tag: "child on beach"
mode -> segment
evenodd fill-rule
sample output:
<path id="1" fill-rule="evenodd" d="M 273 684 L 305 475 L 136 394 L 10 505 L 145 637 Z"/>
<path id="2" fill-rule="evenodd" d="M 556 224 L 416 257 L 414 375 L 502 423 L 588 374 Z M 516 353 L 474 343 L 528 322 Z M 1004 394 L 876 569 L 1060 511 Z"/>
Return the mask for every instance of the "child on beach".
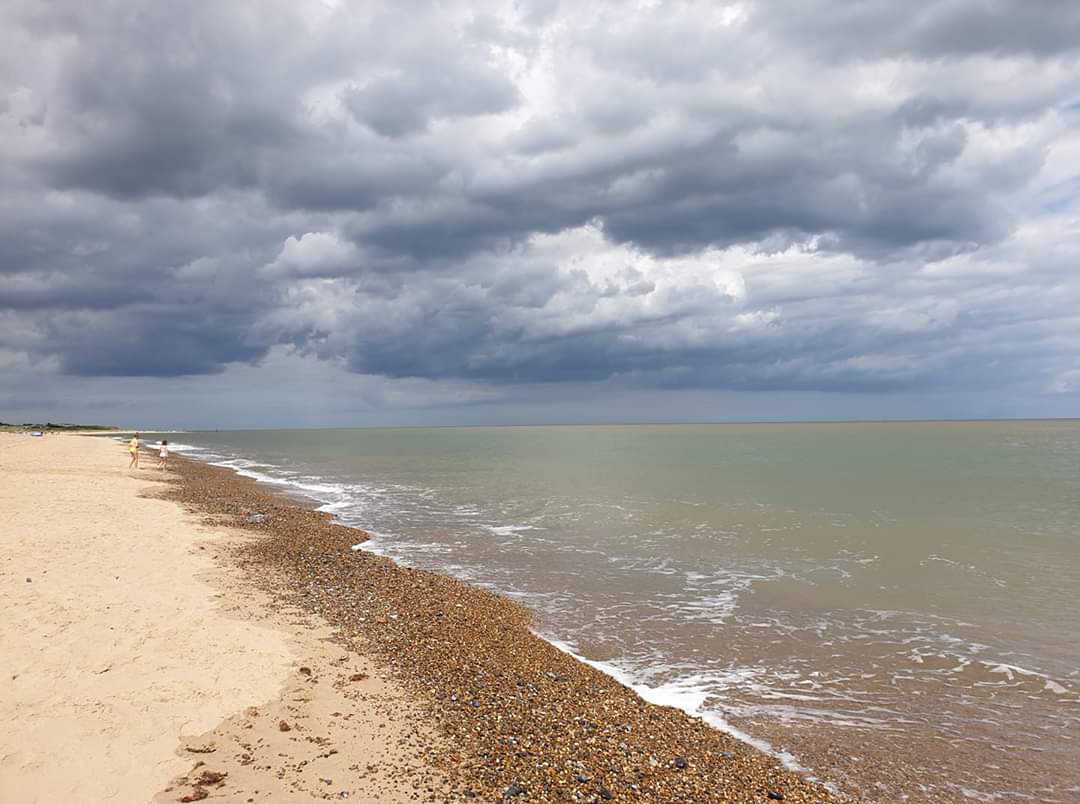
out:
<path id="1" fill-rule="evenodd" d="M 169 452 L 167 439 L 160 442 L 159 457 L 159 469 L 165 470 L 169 453 Z"/>
<path id="2" fill-rule="evenodd" d="M 139 449 L 140 445 L 138 432 L 135 432 L 130 441 L 128 449 L 131 456 L 131 459 L 129 463 L 129 470 L 132 468 L 139 469 Z"/>

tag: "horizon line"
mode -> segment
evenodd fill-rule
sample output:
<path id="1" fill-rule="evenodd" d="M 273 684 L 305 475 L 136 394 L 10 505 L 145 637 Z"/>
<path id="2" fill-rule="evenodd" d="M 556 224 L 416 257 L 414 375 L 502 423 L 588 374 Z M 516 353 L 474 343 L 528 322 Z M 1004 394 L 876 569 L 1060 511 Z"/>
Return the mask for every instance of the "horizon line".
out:
<path id="1" fill-rule="evenodd" d="M 1080 416 L 1072 417 L 999 417 L 953 418 L 811 419 L 755 419 L 609 422 L 597 421 L 530 423 L 361 425 L 187 428 L 119 427 L 109 432 L 186 433 L 237 432 L 360 430 L 427 429 L 537 428 L 548 427 L 641 427 L 721 425 L 798 425 L 821 424 L 909 424 L 972 423 L 1075 422 L 1080 421 Z"/>

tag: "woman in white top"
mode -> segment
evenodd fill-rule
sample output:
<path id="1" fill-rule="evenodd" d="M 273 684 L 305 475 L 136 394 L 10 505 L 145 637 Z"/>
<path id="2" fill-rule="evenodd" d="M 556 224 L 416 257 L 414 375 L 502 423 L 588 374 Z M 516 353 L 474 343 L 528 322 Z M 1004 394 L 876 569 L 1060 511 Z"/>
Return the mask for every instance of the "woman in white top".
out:
<path id="1" fill-rule="evenodd" d="M 159 463 L 158 465 L 160 469 L 164 470 L 166 467 L 169 454 L 168 441 L 163 439 L 160 443 L 159 454 Z"/>

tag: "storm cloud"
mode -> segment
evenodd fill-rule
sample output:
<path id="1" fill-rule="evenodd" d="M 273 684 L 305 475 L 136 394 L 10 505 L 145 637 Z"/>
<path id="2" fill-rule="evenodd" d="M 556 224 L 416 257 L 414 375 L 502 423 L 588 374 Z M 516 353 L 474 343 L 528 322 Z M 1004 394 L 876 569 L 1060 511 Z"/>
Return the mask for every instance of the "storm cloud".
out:
<path id="1" fill-rule="evenodd" d="M 647 391 L 713 389 L 755 392 L 1076 394 L 1080 389 L 1079 258 L 1080 254 L 1080 5 L 1064 0 L 939 0 L 912 8 L 892 2 L 516 2 L 76 2 L 13 0 L 0 13 L 0 368 L 58 389 L 77 377 L 157 378 L 255 370 L 273 354 L 375 380 L 434 382 L 472 399 L 560 386 Z"/>

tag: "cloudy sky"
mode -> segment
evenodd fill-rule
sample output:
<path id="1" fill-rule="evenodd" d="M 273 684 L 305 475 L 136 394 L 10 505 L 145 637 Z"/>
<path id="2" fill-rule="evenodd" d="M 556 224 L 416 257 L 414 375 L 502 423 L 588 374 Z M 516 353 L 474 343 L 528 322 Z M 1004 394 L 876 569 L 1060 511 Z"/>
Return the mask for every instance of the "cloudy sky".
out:
<path id="1" fill-rule="evenodd" d="M 747 0 L 743 2 L 208 0 L 165 1 L 5 0 L 0 15 L 0 420 L 68 420 L 187 427 L 445 423 L 1080 415 L 1080 3 L 1073 0 Z"/>

